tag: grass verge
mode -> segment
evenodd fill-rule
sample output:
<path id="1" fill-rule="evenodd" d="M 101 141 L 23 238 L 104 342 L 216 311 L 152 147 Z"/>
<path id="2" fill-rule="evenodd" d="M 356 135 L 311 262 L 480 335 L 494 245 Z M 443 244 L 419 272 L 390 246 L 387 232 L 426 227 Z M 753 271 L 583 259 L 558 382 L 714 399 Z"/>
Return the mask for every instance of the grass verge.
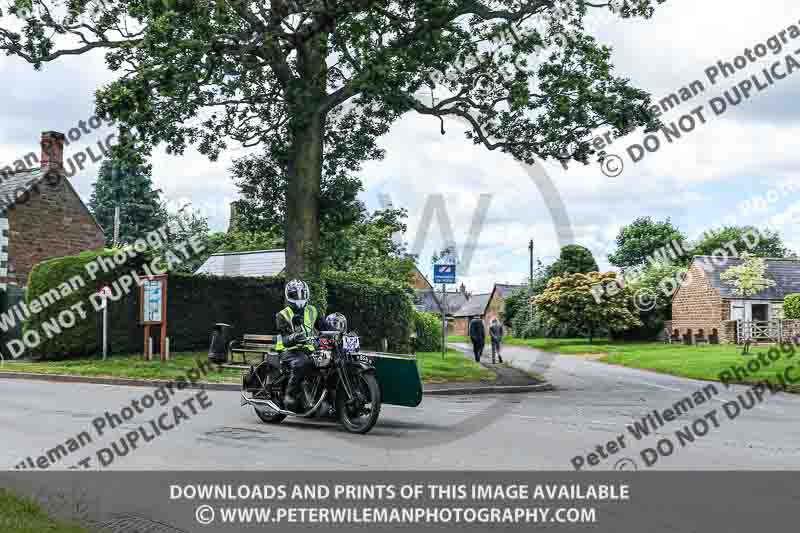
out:
<path id="1" fill-rule="evenodd" d="M 584 339 L 508 339 L 509 344 L 532 347 L 559 353 L 576 355 L 587 354 L 603 354 L 601 361 L 628 367 L 654 371 L 681 377 L 710 381 L 721 381 L 721 373 L 728 371 L 733 378 L 729 382 L 752 384 L 767 381 L 777 386 L 780 382 L 778 376 L 784 376 L 790 392 L 800 392 L 800 369 L 794 368 L 795 350 L 783 354 L 777 345 L 779 356 L 773 360 L 766 356 L 772 346 L 752 346 L 749 355 L 742 355 L 742 346 L 728 344 L 691 346 L 653 342 L 610 342 L 605 338 L 590 344 Z M 754 360 L 759 364 L 756 372 L 748 367 L 748 363 Z M 740 367 L 742 371 L 739 378 L 731 371 L 735 367 Z M 792 384 L 789 378 L 794 378 L 798 383 Z"/>
<path id="2" fill-rule="evenodd" d="M 207 360 L 207 353 L 173 353 L 169 362 L 162 365 L 159 360 L 145 361 L 140 354 L 109 357 L 105 362 L 98 358 L 43 362 L 11 362 L 0 366 L 0 372 L 21 372 L 91 377 L 104 377 L 169 381 L 186 377 L 190 370 L 198 368 L 199 363 Z M 465 382 L 495 379 L 495 373 L 465 358 L 460 351 L 450 350 L 443 361 L 440 352 L 417 354 L 421 377 L 425 383 Z M 224 369 L 220 372 L 209 372 L 200 381 L 216 383 L 241 383 L 241 371 L 234 369 Z"/>
<path id="3" fill-rule="evenodd" d="M 8 362 L 0 367 L 0 372 L 23 372 L 91 377 L 105 377 L 154 380 L 174 380 L 181 377 L 185 378 L 190 370 L 197 369 L 199 364 L 207 361 L 207 354 L 194 352 L 171 353 L 171 360 L 162 365 L 159 360 L 145 361 L 141 354 L 112 356 L 105 361 L 97 358 L 77 359 L 61 361 L 35 362 Z M 221 372 L 210 372 L 203 376 L 202 381 L 216 383 L 239 383 L 241 379 L 241 371 L 224 368 Z"/>
<path id="4" fill-rule="evenodd" d="M 43 532 L 54 533 L 89 533 L 89 531 L 81 527 L 66 524 L 53 520 L 44 513 L 39 506 L 30 500 L 18 497 L 4 489 L 0 489 L 0 530 L 4 533 L 39 533 Z"/>
<path id="5" fill-rule="evenodd" d="M 494 372 L 478 364 L 464 356 L 462 352 L 450 349 L 443 360 L 441 352 L 425 352 L 417 353 L 417 359 L 421 376 L 424 383 L 437 384 L 453 382 L 477 382 L 483 380 L 493 381 L 497 378 Z"/>
<path id="6" fill-rule="evenodd" d="M 565 339 L 543 338 L 526 339 L 508 338 L 503 341 L 509 345 L 513 345 L 531 347 L 547 351 L 574 355 L 589 354 L 607 354 L 610 347 L 615 345 L 604 338 L 594 339 L 590 345 L 586 338 L 571 338 Z"/>

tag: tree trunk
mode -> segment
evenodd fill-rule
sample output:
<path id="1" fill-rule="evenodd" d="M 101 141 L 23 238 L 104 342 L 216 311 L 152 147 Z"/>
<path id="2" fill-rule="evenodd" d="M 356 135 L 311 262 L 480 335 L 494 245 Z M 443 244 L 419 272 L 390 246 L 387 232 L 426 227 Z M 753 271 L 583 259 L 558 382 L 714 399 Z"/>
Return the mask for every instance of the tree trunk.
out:
<path id="1" fill-rule="evenodd" d="M 285 228 L 286 252 L 286 274 L 292 277 L 318 277 L 321 269 L 321 258 L 319 249 L 320 233 L 320 198 L 326 118 L 326 113 L 320 105 L 326 96 L 327 78 L 327 36 L 319 33 L 298 49 L 297 68 L 302 81 L 300 85 L 291 89 L 292 99 L 290 113 L 293 118 L 290 129 L 292 146 L 291 157 L 288 167 L 288 182 L 286 199 Z"/>
<path id="2" fill-rule="evenodd" d="M 288 277 L 316 276 L 320 272 L 319 241 L 320 237 L 319 214 L 319 207 L 324 139 L 324 117 L 321 113 L 306 117 L 301 126 L 294 129 L 292 160 L 289 165 L 289 176 L 286 200 L 285 235 L 286 245 L 286 272 Z"/>

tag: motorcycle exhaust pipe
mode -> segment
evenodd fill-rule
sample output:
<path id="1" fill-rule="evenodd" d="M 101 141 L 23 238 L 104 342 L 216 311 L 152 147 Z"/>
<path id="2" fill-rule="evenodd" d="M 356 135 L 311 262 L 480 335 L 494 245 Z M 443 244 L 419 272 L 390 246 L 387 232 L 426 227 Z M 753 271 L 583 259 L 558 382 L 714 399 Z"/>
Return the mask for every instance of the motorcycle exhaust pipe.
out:
<path id="1" fill-rule="evenodd" d="M 272 400 L 252 399 L 246 397 L 244 392 L 241 393 L 242 399 L 242 405 L 249 405 L 253 406 L 266 407 L 272 411 L 279 414 L 290 415 L 297 415 L 290 411 L 284 410 L 277 406 Z"/>
<path id="2" fill-rule="evenodd" d="M 275 404 L 272 400 L 255 399 L 247 398 L 244 392 L 241 393 L 242 399 L 242 405 L 263 406 L 268 408 L 276 413 L 289 416 L 304 417 L 309 417 L 316 411 L 327 396 L 327 390 L 324 390 L 318 402 L 308 411 L 302 414 L 282 409 Z"/>

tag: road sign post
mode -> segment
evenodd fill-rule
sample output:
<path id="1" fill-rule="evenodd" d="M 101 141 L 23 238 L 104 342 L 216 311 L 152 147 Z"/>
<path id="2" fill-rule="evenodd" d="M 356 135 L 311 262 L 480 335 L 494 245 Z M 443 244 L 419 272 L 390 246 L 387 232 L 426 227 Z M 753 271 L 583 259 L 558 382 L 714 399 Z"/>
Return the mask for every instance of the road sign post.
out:
<path id="1" fill-rule="evenodd" d="M 456 284 L 456 268 L 455 261 L 451 259 L 445 259 L 444 261 L 434 265 L 434 284 L 441 283 L 442 287 L 442 305 L 441 303 L 443 332 L 442 345 L 442 357 L 444 360 L 447 347 L 446 342 L 447 332 L 446 309 L 446 284 Z"/>
<path id="2" fill-rule="evenodd" d="M 107 360 L 108 348 L 108 299 L 112 294 L 111 288 L 107 286 L 103 286 L 100 290 L 99 293 L 101 297 L 103 314 L 102 323 L 102 346 L 103 360 Z"/>

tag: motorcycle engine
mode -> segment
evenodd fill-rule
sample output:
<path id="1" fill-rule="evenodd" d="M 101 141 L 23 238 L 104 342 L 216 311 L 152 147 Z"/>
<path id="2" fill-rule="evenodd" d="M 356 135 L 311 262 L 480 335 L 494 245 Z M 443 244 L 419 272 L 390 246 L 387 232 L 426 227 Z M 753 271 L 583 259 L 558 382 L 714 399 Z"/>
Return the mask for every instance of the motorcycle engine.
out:
<path id="1" fill-rule="evenodd" d="M 313 353 L 312 356 L 314 363 L 317 368 L 326 368 L 331 364 L 332 360 L 332 352 L 328 350 L 320 350 Z"/>

